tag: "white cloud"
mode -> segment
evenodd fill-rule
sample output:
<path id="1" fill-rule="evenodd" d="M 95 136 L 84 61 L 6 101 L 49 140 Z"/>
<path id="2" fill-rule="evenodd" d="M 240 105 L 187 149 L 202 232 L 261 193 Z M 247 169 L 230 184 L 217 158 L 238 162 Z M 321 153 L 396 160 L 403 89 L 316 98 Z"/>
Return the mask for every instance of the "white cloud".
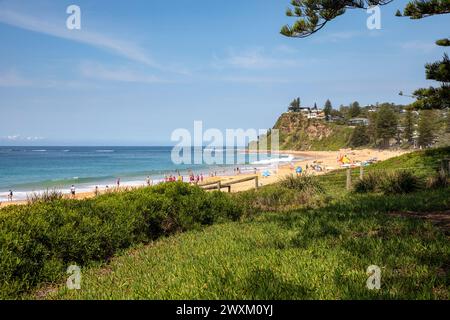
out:
<path id="1" fill-rule="evenodd" d="M 402 49 L 410 51 L 410 50 L 423 52 L 425 53 L 429 53 L 436 49 L 437 49 L 437 47 L 434 42 L 411 41 L 401 43 L 400 46 Z"/>
<path id="2" fill-rule="evenodd" d="M 141 48 L 130 42 L 117 39 L 104 35 L 87 31 L 82 28 L 81 30 L 68 30 L 64 24 L 59 25 L 50 23 L 43 17 L 41 19 L 30 16 L 4 8 L 0 8 L 0 23 L 7 24 L 19 28 L 56 37 L 82 43 L 105 50 L 109 51 L 133 61 L 141 63 L 151 67 L 160 68 L 162 67 L 157 63 Z"/>
<path id="3" fill-rule="evenodd" d="M 230 49 L 226 57 L 220 58 L 214 55 L 212 64 L 214 68 L 222 69 L 228 67 L 240 69 L 268 69 L 292 67 L 301 66 L 301 60 L 282 57 L 276 57 L 275 55 L 266 53 L 264 49 L 260 48 L 256 48 L 240 52 L 236 52 L 234 49 Z"/>
<path id="4" fill-rule="evenodd" d="M 226 76 L 218 79 L 220 81 L 235 83 L 250 84 L 274 84 L 285 83 L 289 83 L 290 81 L 289 79 L 285 79 L 272 77 L 268 77 L 248 76 Z"/>
<path id="5" fill-rule="evenodd" d="M 342 31 L 338 32 L 334 32 L 326 34 L 322 34 L 313 41 L 320 43 L 334 42 L 338 42 L 352 39 L 359 36 L 363 35 L 363 33 L 359 31 Z"/>
<path id="6" fill-rule="evenodd" d="M 145 83 L 149 84 L 158 83 L 165 83 L 170 82 L 153 75 L 149 75 L 140 73 L 125 67 L 108 67 L 95 63 L 89 62 L 85 62 L 80 65 L 80 71 L 83 76 L 87 78 L 99 80 L 112 81 L 122 82 L 137 83 Z"/>
<path id="7" fill-rule="evenodd" d="M 0 75 L 0 87 L 25 87 L 32 86 L 34 82 L 20 75 L 15 71 L 11 71 L 1 72 Z"/>
<path id="8" fill-rule="evenodd" d="M 18 134 L 13 134 L 15 135 L 10 135 L 2 137 L 0 137 L 0 140 L 4 140 L 12 142 L 17 141 L 35 141 L 44 140 L 44 138 L 43 137 L 35 136 L 22 136 Z"/>
<path id="9" fill-rule="evenodd" d="M 297 49 L 287 45 L 279 45 L 274 48 L 274 51 L 286 54 L 297 54 L 299 51 Z"/>
<path id="10" fill-rule="evenodd" d="M 80 82 L 74 81 L 60 81 L 52 79 L 38 78 L 40 79 L 25 76 L 21 73 L 13 69 L 9 70 L 0 70 L 0 87 L 12 88 L 16 87 L 17 88 L 31 87 L 36 88 L 49 89 L 59 87 L 73 88 L 76 87 L 86 87 L 86 84 Z M 93 87 L 90 84 L 89 87 Z"/>

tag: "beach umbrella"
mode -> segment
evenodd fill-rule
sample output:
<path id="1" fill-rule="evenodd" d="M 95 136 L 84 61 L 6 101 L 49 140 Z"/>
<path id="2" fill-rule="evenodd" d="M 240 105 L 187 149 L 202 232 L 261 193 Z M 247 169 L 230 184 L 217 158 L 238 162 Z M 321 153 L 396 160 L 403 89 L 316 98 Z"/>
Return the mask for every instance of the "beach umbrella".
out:
<path id="1" fill-rule="evenodd" d="M 264 172 L 263 170 L 262 176 L 265 177 L 269 177 L 271 175 L 269 170 L 265 170 Z"/>

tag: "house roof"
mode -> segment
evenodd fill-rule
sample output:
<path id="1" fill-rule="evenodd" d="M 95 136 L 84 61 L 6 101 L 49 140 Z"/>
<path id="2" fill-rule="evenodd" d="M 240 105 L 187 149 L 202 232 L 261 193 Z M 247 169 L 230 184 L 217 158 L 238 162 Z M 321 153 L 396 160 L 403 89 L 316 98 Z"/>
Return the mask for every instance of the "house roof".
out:
<path id="1" fill-rule="evenodd" d="M 368 119 L 366 118 L 353 118 L 348 121 L 368 121 Z"/>

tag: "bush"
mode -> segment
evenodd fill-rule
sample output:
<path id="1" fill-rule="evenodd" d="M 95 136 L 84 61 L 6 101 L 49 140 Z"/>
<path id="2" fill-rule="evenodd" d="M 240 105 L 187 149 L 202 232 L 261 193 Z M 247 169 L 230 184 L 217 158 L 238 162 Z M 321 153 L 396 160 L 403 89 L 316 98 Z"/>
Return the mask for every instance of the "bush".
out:
<path id="1" fill-rule="evenodd" d="M 305 174 L 299 176 L 287 175 L 281 180 L 280 185 L 288 189 L 316 194 L 320 193 L 324 193 L 324 189 L 315 176 Z"/>
<path id="2" fill-rule="evenodd" d="M 357 126 L 353 132 L 350 139 L 349 146 L 353 148 L 356 148 L 364 146 L 369 144 L 370 142 L 370 137 L 367 131 L 367 130 L 366 126 Z"/>
<path id="3" fill-rule="evenodd" d="M 421 187 L 421 183 L 420 179 L 411 172 L 409 171 L 401 170 L 390 173 L 386 174 L 384 178 L 380 182 L 379 189 L 385 194 L 404 194 L 413 192 L 419 190 Z"/>
<path id="4" fill-rule="evenodd" d="M 41 193 L 37 193 L 35 192 L 28 196 L 27 195 L 27 200 L 28 204 L 30 204 L 38 202 L 48 202 L 56 200 L 60 200 L 64 197 L 63 196 L 62 192 L 58 191 L 59 190 L 54 189 L 50 191 L 47 189 L 45 192 Z"/>
<path id="5" fill-rule="evenodd" d="M 436 175 L 429 178 L 428 177 L 427 184 L 427 188 L 433 189 L 444 188 L 450 186 L 449 177 L 448 173 L 442 170 L 440 170 Z"/>
<path id="6" fill-rule="evenodd" d="M 63 275 L 67 267 L 71 264 L 83 266 L 96 261 L 107 261 L 117 251 L 139 243 L 146 243 L 160 237 L 229 219 L 237 220 L 243 215 L 243 207 L 237 204 L 228 194 L 216 192 L 207 193 L 199 188 L 180 183 L 170 183 L 126 192 L 113 193 L 82 201 L 61 199 L 57 196 L 34 197 L 29 205 L 9 207 L 0 211 L 0 298 L 14 298 L 43 282 L 54 281 Z"/>
<path id="7" fill-rule="evenodd" d="M 378 175 L 373 172 L 369 172 L 369 173 L 365 175 L 362 179 L 358 179 L 355 183 L 353 187 L 353 191 L 357 193 L 363 193 L 374 192 L 377 190 L 380 180 L 379 175 Z"/>
<path id="8" fill-rule="evenodd" d="M 422 188 L 422 181 L 410 171 L 400 170 L 401 171 L 389 172 L 370 172 L 356 182 L 353 187 L 353 192 L 358 193 L 381 192 L 385 194 L 405 194 L 417 191 Z"/>
<path id="9" fill-rule="evenodd" d="M 318 194 L 324 193 L 324 190 L 315 177 L 309 176 L 301 176 L 299 177 L 287 176 L 277 184 L 265 186 L 257 190 L 252 190 L 243 192 L 233 195 L 235 201 L 242 206 L 242 211 L 248 214 L 253 214 L 259 211 L 278 211 L 289 210 L 303 206 L 315 204 L 314 201 L 319 200 Z"/>

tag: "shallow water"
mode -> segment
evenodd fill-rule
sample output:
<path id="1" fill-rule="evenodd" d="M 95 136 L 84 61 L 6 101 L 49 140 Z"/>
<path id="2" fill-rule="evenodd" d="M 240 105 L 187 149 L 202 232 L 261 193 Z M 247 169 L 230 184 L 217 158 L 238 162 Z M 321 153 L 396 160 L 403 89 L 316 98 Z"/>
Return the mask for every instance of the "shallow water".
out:
<path id="1" fill-rule="evenodd" d="M 187 175 L 190 169 L 196 174 L 207 176 L 212 172 L 222 175 L 233 174 L 233 167 L 240 166 L 242 171 L 252 171 L 255 167 L 259 169 L 286 160 L 286 156 L 281 155 L 282 159 L 273 158 L 268 155 L 243 154 L 243 150 L 233 149 L 230 153 L 225 150 L 218 150 L 210 154 L 218 159 L 225 158 L 227 154 L 231 154 L 236 161 L 239 157 L 240 161 L 238 165 L 208 164 L 212 162 L 207 156 L 198 164 L 174 164 L 171 157 L 172 147 L 0 147 L 0 201 L 6 199 L 8 190 L 14 190 L 14 199 L 25 199 L 28 192 L 37 191 L 48 189 L 68 190 L 72 184 L 77 185 L 77 192 L 92 191 L 96 184 L 100 187 L 108 185 L 113 186 L 117 178 L 121 179 L 122 185 L 143 185 L 147 176 L 150 176 L 152 180 L 158 180 L 169 174 L 174 174 L 178 171 L 183 175 Z M 191 150 L 191 158 L 194 159 L 198 154 L 202 155 L 203 148 L 196 148 Z"/>

